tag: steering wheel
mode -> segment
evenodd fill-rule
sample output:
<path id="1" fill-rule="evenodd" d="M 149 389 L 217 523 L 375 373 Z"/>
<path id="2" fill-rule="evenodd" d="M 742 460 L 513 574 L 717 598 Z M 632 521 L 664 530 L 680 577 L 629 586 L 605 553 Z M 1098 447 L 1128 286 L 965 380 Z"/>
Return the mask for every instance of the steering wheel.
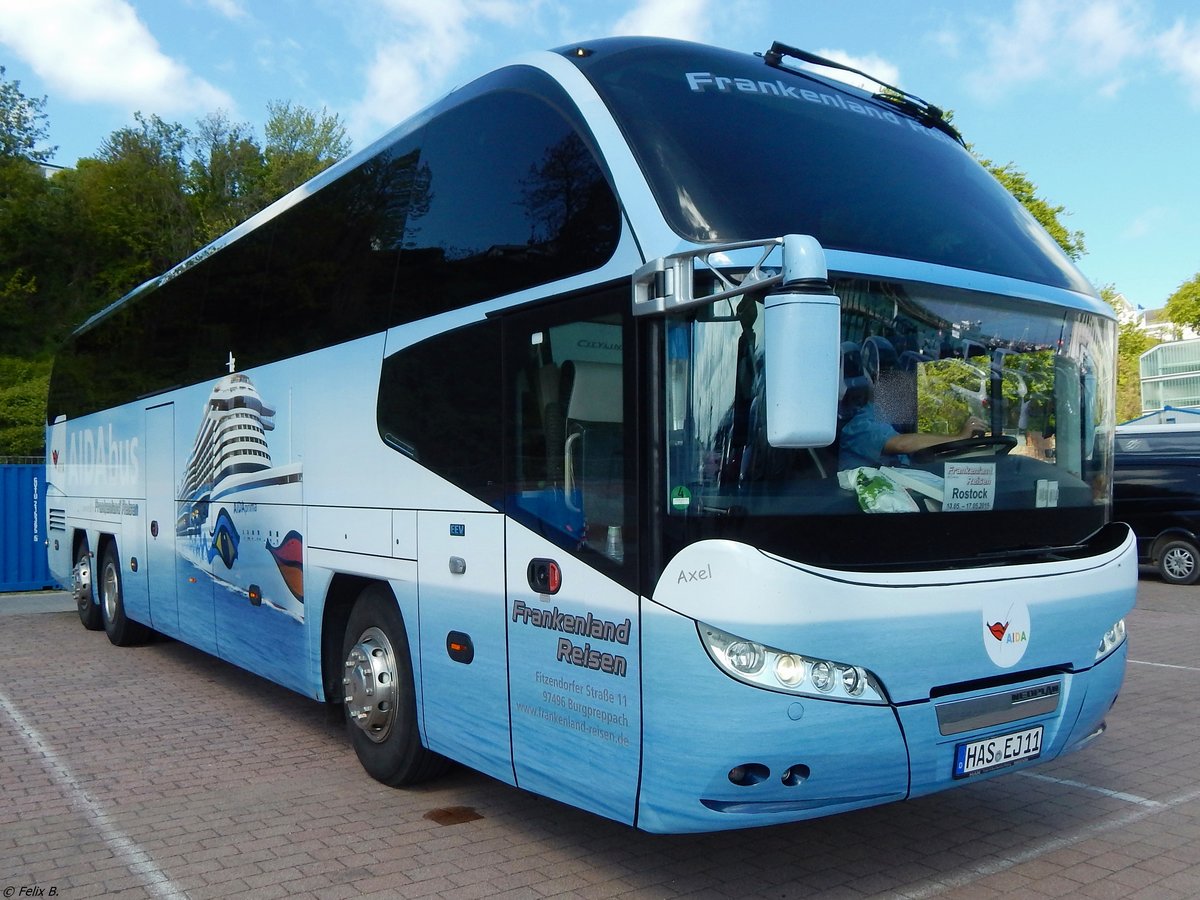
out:
<path id="1" fill-rule="evenodd" d="M 931 446 L 910 454 L 910 458 L 917 462 L 929 462 L 949 458 L 974 455 L 1006 455 L 1018 444 L 1017 439 L 1010 435 L 1000 435 L 988 436 L 984 435 L 975 437 L 953 440 Z"/>

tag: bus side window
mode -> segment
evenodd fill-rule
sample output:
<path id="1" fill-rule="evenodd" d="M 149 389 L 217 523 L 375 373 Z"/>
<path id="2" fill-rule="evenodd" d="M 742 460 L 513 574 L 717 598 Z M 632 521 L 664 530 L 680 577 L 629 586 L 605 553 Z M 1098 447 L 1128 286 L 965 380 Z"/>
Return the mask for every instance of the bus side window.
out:
<path id="1" fill-rule="evenodd" d="M 501 458 L 500 336 L 499 322 L 489 320 L 429 338 L 387 357 L 383 362 L 377 408 L 377 423 L 381 439 L 394 450 L 409 457 L 485 502 L 500 507 L 503 496 Z"/>
<path id="2" fill-rule="evenodd" d="M 621 222 L 618 203 L 581 123 L 569 119 L 565 111 L 574 108 L 557 87 L 536 77 L 540 89 L 561 102 L 553 103 L 526 90 L 498 89 L 470 99 L 437 115 L 422 134 L 414 200 L 409 203 L 397 277 L 399 288 L 392 313 L 392 325 L 547 283 L 602 266 L 617 248 Z"/>

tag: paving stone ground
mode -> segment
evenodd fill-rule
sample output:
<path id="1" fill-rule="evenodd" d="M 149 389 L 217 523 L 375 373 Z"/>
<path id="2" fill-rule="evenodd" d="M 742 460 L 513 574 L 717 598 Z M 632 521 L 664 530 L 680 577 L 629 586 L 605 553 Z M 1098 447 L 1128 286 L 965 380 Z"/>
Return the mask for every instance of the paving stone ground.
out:
<path id="1" fill-rule="evenodd" d="M 1129 619 L 1131 664 L 1106 735 L 1084 751 L 1027 774 L 1014 774 L 920 800 L 789 826 L 701 836 L 649 836 L 461 769 L 426 787 L 398 791 L 381 786 L 363 774 L 346 742 L 340 719 L 324 707 L 176 642 L 120 650 L 79 625 L 66 595 L 0 596 L 0 896 L 80 898 L 113 894 L 133 898 L 315 897 L 486 898 L 862 897 L 1035 898 L 1194 898 L 1200 894 L 1200 588 L 1171 587 L 1149 577 L 1140 583 L 1138 607 Z"/>

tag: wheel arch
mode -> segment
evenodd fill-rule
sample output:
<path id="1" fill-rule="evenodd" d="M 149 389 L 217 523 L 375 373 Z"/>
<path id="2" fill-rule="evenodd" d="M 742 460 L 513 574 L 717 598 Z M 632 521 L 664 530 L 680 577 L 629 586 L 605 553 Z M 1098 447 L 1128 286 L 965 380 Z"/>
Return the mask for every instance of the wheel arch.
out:
<path id="1" fill-rule="evenodd" d="M 325 701 L 331 704 L 340 704 L 343 700 L 341 667 L 343 662 L 341 658 L 343 639 L 351 610 L 357 598 L 368 585 L 379 582 L 366 577 L 344 574 L 334 574 L 326 593 L 321 626 L 320 649 L 322 684 Z"/>
<path id="2" fill-rule="evenodd" d="M 335 572 L 326 591 L 320 634 L 320 661 L 322 686 L 325 702 L 338 705 L 344 700 L 342 691 L 343 665 L 342 652 L 343 640 L 353 606 L 364 590 L 373 585 L 380 585 L 390 593 L 396 604 L 407 635 L 417 694 L 420 698 L 420 660 L 415 583 L 410 591 L 397 591 L 396 585 L 386 579 Z M 420 720 L 421 706 L 418 701 L 418 719 Z"/>
<path id="3" fill-rule="evenodd" d="M 1200 548 L 1200 540 L 1194 532 L 1180 526 L 1175 526 L 1162 530 L 1154 539 L 1151 546 L 1151 558 L 1153 563 L 1157 564 L 1160 558 L 1162 549 L 1173 541 L 1184 541 Z"/>

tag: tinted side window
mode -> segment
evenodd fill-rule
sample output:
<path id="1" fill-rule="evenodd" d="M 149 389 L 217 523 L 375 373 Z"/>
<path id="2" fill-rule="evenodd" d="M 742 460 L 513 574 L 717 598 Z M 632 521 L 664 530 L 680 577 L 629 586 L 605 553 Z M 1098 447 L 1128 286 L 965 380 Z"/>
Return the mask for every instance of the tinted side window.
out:
<path id="1" fill-rule="evenodd" d="M 190 351 L 203 316 L 204 274 L 191 272 L 192 277 L 172 279 L 154 290 L 147 290 L 129 299 L 90 329 L 71 338 L 56 356 L 47 411 L 47 421 L 51 423 L 59 416 L 74 417 L 172 389 L 222 371 L 225 357 L 209 360 L 208 373 L 197 374 Z"/>
<path id="2" fill-rule="evenodd" d="M 554 106 L 529 93 L 501 90 L 475 97 L 435 117 L 424 138 L 404 242 L 393 325 L 597 268 L 613 254 L 620 232 L 618 204 L 601 168 L 584 139 Z"/>
<path id="3" fill-rule="evenodd" d="M 229 353 L 233 353 L 239 370 L 249 368 L 277 348 L 280 333 L 286 334 L 290 323 L 286 320 L 279 322 L 270 317 L 264 303 L 268 290 L 268 270 L 275 223 L 268 223 L 221 249 L 180 278 L 205 277 L 207 282 L 202 314 L 195 323 L 195 339 L 189 343 L 194 368 L 203 368 L 205 361 L 218 366 L 221 371 Z M 261 338 L 263 343 L 252 349 L 251 344 Z"/>
<path id="4" fill-rule="evenodd" d="M 131 298 L 88 332 L 72 338 L 57 360 L 48 421 L 59 415 L 77 416 L 174 387 L 220 377 L 231 352 L 242 370 L 383 330 L 396 279 L 396 266 L 410 205 L 419 176 L 418 136 L 410 135 L 238 239 L 194 258 L 188 267 L 153 290 Z"/>
<path id="5" fill-rule="evenodd" d="M 377 410 L 379 432 L 385 443 L 482 500 L 500 507 L 503 501 L 501 466 L 501 343 L 499 322 L 490 321 L 442 334 L 397 352 L 383 362 Z"/>
<path id="6" fill-rule="evenodd" d="M 239 243 L 248 242 L 269 251 L 261 280 L 253 273 L 230 272 L 221 277 L 214 273 L 210 295 L 211 319 L 225 322 L 240 369 L 261 364 L 361 337 L 384 329 L 396 274 L 396 264 L 418 163 L 418 153 L 410 139 L 389 148 L 281 214 L 265 226 L 224 250 L 221 255 L 237 254 Z"/>

